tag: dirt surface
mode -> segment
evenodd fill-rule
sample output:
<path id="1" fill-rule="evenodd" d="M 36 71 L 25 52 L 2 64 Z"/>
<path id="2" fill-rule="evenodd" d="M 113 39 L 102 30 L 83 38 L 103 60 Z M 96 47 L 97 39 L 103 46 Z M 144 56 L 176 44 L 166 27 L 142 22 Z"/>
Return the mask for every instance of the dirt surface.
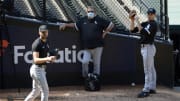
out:
<path id="1" fill-rule="evenodd" d="M 158 86 L 157 93 L 158 94 L 151 94 L 149 97 L 145 98 L 138 98 L 136 97 L 137 95 L 141 90 L 142 86 L 139 85 L 134 87 L 128 86 L 130 85 L 126 86 L 109 85 L 107 86 L 102 86 L 102 87 L 101 91 L 95 92 L 89 92 L 84 90 L 83 86 L 68 86 L 54 87 L 50 87 L 50 92 L 49 101 L 180 101 L 180 92 L 163 86 Z M 31 90 L 32 89 L 20 89 L 20 93 L 19 94 L 17 89 L 9 89 L 7 90 L 0 90 L 0 101 L 23 101 L 24 99 L 28 94 Z M 39 97 L 34 101 L 40 101 L 40 97 Z"/>

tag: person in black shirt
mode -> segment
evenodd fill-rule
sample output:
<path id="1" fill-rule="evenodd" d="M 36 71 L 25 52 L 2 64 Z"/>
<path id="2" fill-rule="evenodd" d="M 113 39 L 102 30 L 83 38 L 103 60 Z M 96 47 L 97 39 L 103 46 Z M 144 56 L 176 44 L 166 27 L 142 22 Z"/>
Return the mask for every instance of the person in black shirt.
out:
<path id="1" fill-rule="evenodd" d="M 141 46 L 141 54 L 143 58 L 144 69 L 145 77 L 145 82 L 143 90 L 138 95 L 139 98 L 146 97 L 150 95 L 148 94 L 152 94 L 156 93 L 156 72 L 154 64 L 154 58 L 156 51 L 156 49 L 154 43 L 154 38 L 156 34 L 157 30 L 157 24 L 155 20 L 156 14 L 156 10 L 153 8 L 149 8 L 147 12 L 148 17 L 148 21 L 144 22 L 140 24 L 139 19 L 136 13 L 136 11 L 131 11 L 129 16 L 131 21 L 130 30 L 132 33 L 139 32 L 140 32 L 141 36 L 140 42 Z M 137 23 L 137 27 L 135 27 L 135 22 Z"/>
<path id="2" fill-rule="evenodd" d="M 100 75 L 100 67 L 101 57 L 103 49 L 104 43 L 104 38 L 107 33 L 114 27 L 114 25 L 113 23 L 102 18 L 97 15 L 96 14 L 95 10 L 92 6 L 88 6 L 87 9 L 87 16 L 86 16 L 82 18 L 78 21 L 75 23 L 65 23 L 60 25 L 60 30 L 64 30 L 67 27 L 75 27 L 77 31 L 81 32 L 80 33 L 80 37 L 82 48 L 84 51 L 82 65 L 82 76 L 85 77 L 87 76 L 88 72 L 88 65 L 92 56 L 92 60 L 94 65 L 94 69 L 93 73 L 96 74 Z"/>
<path id="3" fill-rule="evenodd" d="M 48 30 L 46 25 L 41 25 L 39 28 L 39 33 L 40 37 L 35 40 L 32 45 L 33 62 L 33 63 L 30 69 L 30 76 L 31 76 L 33 80 L 33 85 L 32 83 L 33 88 L 30 94 L 26 97 L 24 101 L 34 101 L 34 100 L 40 93 L 41 91 L 41 101 L 48 101 L 49 89 L 46 77 L 46 73 L 45 71 L 46 67 L 46 63 L 49 62 L 54 62 L 55 58 L 55 56 L 48 56 L 49 50 L 49 45 L 47 40 L 48 34 Z"/>

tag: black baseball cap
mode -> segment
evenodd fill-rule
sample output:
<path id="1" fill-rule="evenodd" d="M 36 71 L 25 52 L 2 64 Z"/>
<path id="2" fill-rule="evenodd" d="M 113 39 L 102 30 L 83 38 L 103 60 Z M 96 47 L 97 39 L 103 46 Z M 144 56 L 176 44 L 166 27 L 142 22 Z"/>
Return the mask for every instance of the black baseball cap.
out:
<path id="1" fill-rule="evenodd" d="M 40 25 L 39 30 L 39 32 L 48 31 L 48 29 L 47 25 Z"/>
<path id="2" fill-rule="evenodd" d="M 147 12 L 147 14 L 156 14 L 156 10 L 153 8 L 149 8 Z"/>

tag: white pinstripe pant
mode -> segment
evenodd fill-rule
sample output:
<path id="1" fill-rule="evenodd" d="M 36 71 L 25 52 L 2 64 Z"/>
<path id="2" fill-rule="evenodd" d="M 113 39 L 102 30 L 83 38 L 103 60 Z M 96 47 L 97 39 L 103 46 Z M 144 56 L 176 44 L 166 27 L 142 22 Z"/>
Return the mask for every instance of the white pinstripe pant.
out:
<path id="1" fill-rule="evenodd" d="M 156 51 L 156 49 L 153 43 L 152 45 L 150 44 L 145 44 L 144 47 L 141 47 L 141 54 L 143 58 L 144 71 L 145 77 L 145 82 L 144 86 L 143 91 L 148 92 L 150 91 L 148 90 L 155 90 L 156 88 L 156 72 L 154 64 L 154 58 Z"/>
<path id="2" fill-rule="evenodd" d="M 32 65 L 30 70 L 30 74 L 33 80 L 32 83 L 33 81 L 32 85 L 33 87 L 31 93 L 26 97 L 24 101 L 34 101 L 34 100 L 41 92 L 41 101 L 48 101 L 49 89 L 47 81 L 46 76 L 45 68 L 39 67 L 36 65 Z"/>

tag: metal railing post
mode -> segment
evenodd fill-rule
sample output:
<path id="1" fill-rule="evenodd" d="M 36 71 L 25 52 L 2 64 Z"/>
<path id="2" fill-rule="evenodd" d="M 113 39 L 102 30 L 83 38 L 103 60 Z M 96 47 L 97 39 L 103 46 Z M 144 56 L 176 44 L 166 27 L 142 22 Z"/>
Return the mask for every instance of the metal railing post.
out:
<path id="1" fill-rule="evenodd" d="M 42 13 L 43 11 L 42 15 L 43 13 L 43 19 L 45 22 L 47 18 L 46 13 L 46 0 L 43 0 L 43 8 Z"/>
<path id="2" fill-rule="evenodd" d="M 166 0 L 164 0 L 164 4 L 165 8 L 164 6 L 165 16 L 165 40 L 168 40 L 169 36 L 169 23 L 168 10 L 168 1 Z"/>

